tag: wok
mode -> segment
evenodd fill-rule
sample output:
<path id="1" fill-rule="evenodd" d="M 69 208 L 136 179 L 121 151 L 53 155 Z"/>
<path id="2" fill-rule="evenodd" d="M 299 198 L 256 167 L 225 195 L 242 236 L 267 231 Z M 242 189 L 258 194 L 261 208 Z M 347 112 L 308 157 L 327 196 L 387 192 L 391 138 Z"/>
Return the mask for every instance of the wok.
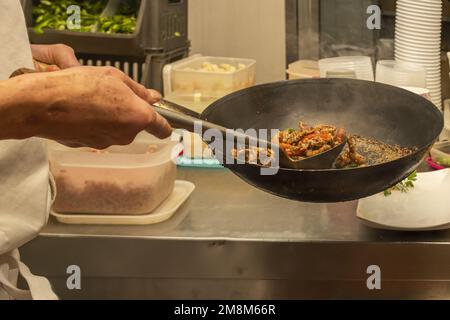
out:
<path id="1" fill-rule="evenodd" d="M 312 124 L 325 123 L 345 128 L 348 133 L 357 134 L 379 140 L 386 143 L 418 148 L 413 154 L 385 163 L 366 167 L 347 169 L 290 169 L 280 168 L 276 175 L 261 175 L 261 166 L 249 164 L 223 164 L 239 177 L 254 187 L 279 196 L 294 200 L 309 202 L 341 202 L 363 198 L 383 191 L 404 179 L 417 168 L 443 129 L 443 115 L 432 103 L 418 95 L 402 89 L 378 83 L 358 80 L 342 79 L 313 79 L 276 82 L 253 87 L 234 93 L 214 102 L 198 117 L 228 128 L 241 129 L 281 129 L 297 126 L 299 120 Z M 220 158 L 224 154 L 215 154 Z"/>

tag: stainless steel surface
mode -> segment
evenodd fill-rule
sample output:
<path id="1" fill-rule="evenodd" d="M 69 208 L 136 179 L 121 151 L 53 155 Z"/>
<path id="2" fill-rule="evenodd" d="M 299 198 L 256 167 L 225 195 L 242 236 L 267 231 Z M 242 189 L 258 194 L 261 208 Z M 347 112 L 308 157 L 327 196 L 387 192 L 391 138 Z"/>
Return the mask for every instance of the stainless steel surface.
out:
<path id="1" fill-rule="evenodd" d="M 351 202 L 332 204 L 315 204 L 292 201 L 280 198 L 258 190 L 248 185 L 225 169 L 179 169 L 178 179 L 188 180 L 196 184 L 196 189 L 189 200 L 180 209 L 172 220 L 158 225 L 146 226 L 72 226 L 59 224 L 52 218 L 42 234 L 48 236 L 114 236 L 161 239 L 184 239 L 245 240 L 254 240 L 267 242 L 278 241 L 301 242 L 319 241 L 334 242 L 348 241 L 353 242 L 369 242 L 386 241 L 397 242 L 410 241 L 418 243 L 431 242 L 439 242 L 450 243 L 450 231 L 432 232 L 399 232 L 378 230 L 367 227 L 358 221 L 356 214 L 357 202 Z"/>
<path id="2" fill-rule="evenodd" d="M 410 233 L 370 229 L 359 222 L 355 216 L 356 202 L 333 204 L 308 204 L 278 198 L 252 188 L 224 169 L 180 169 L 179 178 L 194 182 L 197 187 L 191 198 L 170 221 L 154 226 L 72 226 L 59 224 L 52 219 L 40 237 L 22 248 L 22 257 L 36 273 L 48 276 L 63 299 L 88 298 L 150 299 L 201 298 L 236 298 L 286 298 L 450 298 L 450 231 Z M 74 264 L 80 266 L 82 271 L 82 291 L 71 291 L 66 288 L 66 267 Z M 369 291 L 366 286 L 367 266 L 380 265 L 382 272 L 382 291 Z"/>

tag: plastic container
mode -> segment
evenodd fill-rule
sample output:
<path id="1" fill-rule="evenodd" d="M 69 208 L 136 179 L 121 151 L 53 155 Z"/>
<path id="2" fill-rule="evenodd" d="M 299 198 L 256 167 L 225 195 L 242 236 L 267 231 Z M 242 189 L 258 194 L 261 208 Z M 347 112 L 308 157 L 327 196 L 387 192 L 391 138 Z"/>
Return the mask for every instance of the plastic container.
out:
<path id="1" fill-rule="evenodd" d="M 422 66 L 417 64 L 399 61 L 389 60 L 381 60 L 377 62 L 376 73 L 376 81 L 378 82 L 387 84 L 395 86 L 407 87 L 427 88 L 426 77 L 427 73 L 426 69 Z"/>
<path id="2" fill-rule="evenodd" d="M 44 34 L 38 34 L 33 30 L 34 23 L 32 15 L 33 4 L 39 2 L 36 0 L 23 0 L 23 7 L 28 27 L 28 32 L 31 43 L 38 44 L 46 44 L 63 43 L 72 47 L 77 53 L 96 54 L 125 55 L 130 55 L 139 56 L 144 54 L 146 50 L 161 51 L 168 51 L 186 46 L 187 40 L 187 0 L 142 0 L 138 15 L 135 34 L 120 34 L 90 33 L 65 30 L 61 31 L 59 30 L 45 29 Z"/>
<path id="3" fill-rule="evenodd" d="M 339 57 L 327 58 L 319 60 L 319 65 L 321 77 L 326 78 L 328 72 L 334 70 L 341 69 L 345 69 L 353 71 L 356 75 L 357 79 L 369 81 L 374 81 L 374 72 L 371 58 L 367 56 L 343 56 Z"/>
<path id="4" fill-rule="evenodd" d="M 169 84 L 165 91 L 166 95 L 170 93 L 181 95 L 197 95 L 219 98 L 231 93 L 255 85 L 256 61 L 249 59 L 230 58 L 214 57 L 197 55 L 178 62 L 174 65 L 164 69 L 164 80 Z M 226 65 L 233 67 L 236 70 L 226 71 L 213 70 L 207 71 L 201 70 L 204 65 L 215 66 L 220 67 Z"/>
<path id="5" fill-rule="evenodd" d="M 450 168 L 450 141 L 444 141 L 442 142 L 436 143 L 431 150 L 431 155 L 433 162 L 441 166 L 448 168 Z"/>
<path id="6" fill-rule="evenodd" d="M 287 72 L 289 80 L 302 79 L 309 79 L 320 78 L 320 72 L 318 62 L 313 60 L 300 60 L 293 63 L 289 64 Z"/>
<path id="7" fill-rule="evenodd" d="M 355 71 L 347 69 L 331 69 L 333 70 L 328 70 L 326 73 L 326 78 L 339 78 L 352 79 L 356 79 L 356 75 Z"/>
<path id="8" fill-rule="evenodd" d="M 176 175 L 176 148 L 178 143 L 170 139 L 162 141 L 147 134 L 140 134 L 130 146 L 115 146 L 102 151 L 97 151 L 89 148 L 71 149 L 53 142 L 49 142 L 49 155 L 51 171 L 57 186 L 57 194 L 53 210 L 59 213 L 123 215 L 142 215 L 150 213 L 160 205 L 173 191 Z"/>

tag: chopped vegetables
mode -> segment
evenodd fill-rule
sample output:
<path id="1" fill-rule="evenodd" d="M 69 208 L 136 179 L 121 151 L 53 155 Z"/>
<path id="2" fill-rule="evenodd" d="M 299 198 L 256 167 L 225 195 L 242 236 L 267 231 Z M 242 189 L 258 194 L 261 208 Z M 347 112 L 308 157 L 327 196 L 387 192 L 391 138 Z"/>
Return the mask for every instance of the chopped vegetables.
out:
<path id="1" fill-rule="evenodd" d="M 138 9 L 140 4 L 140 0 L 132 0 L 122 1 L 117 14 L 112 17 L 101 17 L 101 14 L 108 1 L 106 0 L 91 1 L 83 0 L 66 0 L 56 1 L 40 0 L 38 4 L 33 7 L 34 27 L 35 33 L 43 34 L 45 29 L 66 30 L 85 32 L 120 33 L 127 34 L 134 33 L 136 28 L 136 20 Z M 68 22 L 70 15 L 66 9 L 72 5 L 76 5 L 80 7 L 80 29 L 69 29 Z"/>
<path id="2" fill-rule="evenodd" d="M 413 173 L 404 180 L 395 186 L 391 188 L 384 191 L 384 195 L 386 196 L 390 196 L 391 195 L 393 191 L 399 191 L 403 193 L 407 193 L 410 189 L 414 188 L 414 182 L 417 181 L 417 171 L 414 171 Z"/>

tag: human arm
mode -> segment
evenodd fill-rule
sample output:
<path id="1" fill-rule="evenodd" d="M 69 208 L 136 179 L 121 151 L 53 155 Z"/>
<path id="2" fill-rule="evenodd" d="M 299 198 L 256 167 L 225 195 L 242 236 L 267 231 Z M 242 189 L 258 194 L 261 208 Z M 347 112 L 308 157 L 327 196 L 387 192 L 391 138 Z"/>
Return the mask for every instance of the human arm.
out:
<path id="1" fill-rule="evenodd" d="M 61 71 L 48 73 L 36 73 L 19 76 L 0 83 L 0 139 L 23 139 L 34 136 L 56 140 L 70 146 L 87 146 L 102 149 L 114 144 L 122 145 L 130 143 L 139 132 L 146 130 L 158 137 L 164 138 L 170 135 L 171 128 L 167 121 L 149 106 L 158 101 L 161 96 L 155 91 L 146 89 L 115 68 L 109 67 L 76 67 Z"/>

